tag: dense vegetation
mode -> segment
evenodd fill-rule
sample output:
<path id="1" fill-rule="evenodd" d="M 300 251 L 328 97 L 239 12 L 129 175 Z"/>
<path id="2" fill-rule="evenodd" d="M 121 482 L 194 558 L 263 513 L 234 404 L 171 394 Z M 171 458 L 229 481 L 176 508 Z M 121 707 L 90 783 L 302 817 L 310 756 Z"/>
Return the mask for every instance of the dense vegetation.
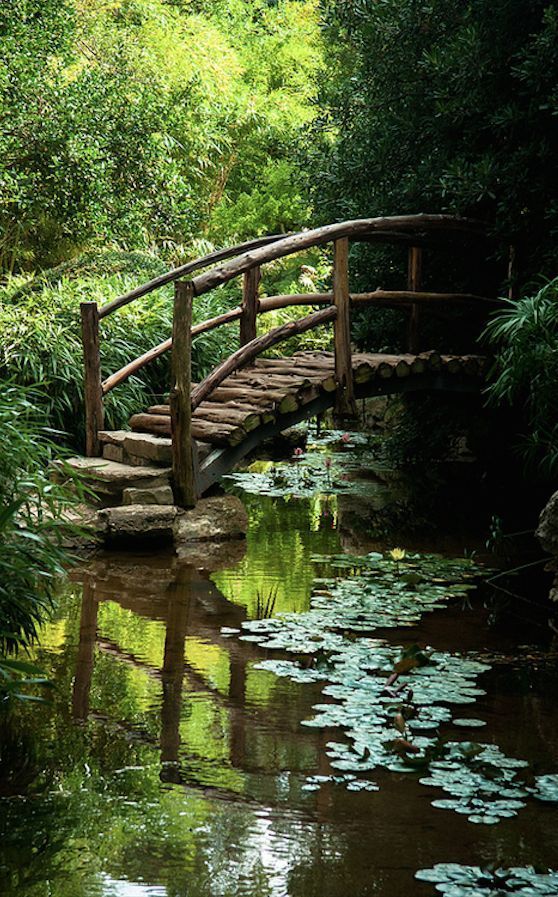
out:
<path id="1" fill-rule="evenodd" d="M 554 360 L 558 349 L 558 323 L 552 309 L 553 285 L 540 293 L 541 280 L 556 277 L 556 242 L 558 231 L 558 171 L 554 161 L 558 139 L 558 9 L 548 0 L 392 0 L 322 0 L 329 76 L 320 83 L 319 114 L 312 124 L 306 163 L 316 216 L 322 220 L 423 211 L 456 213 L 481 219 L 495 238 L 493 262 L 486 267 L 472 254 L 463 268 L 447 255 L 428 253 L 425 257 L 425 286 L 501 293 L 511 286 L 519 297 L 488 330 L 499 351 L 492 400 L 524 407 L 524 444 L 530 460 L 544 470 L 557 469 L 558 441 L 553 412 L 556 381 Z M 400 289 L 404 283 L 405 251 L 382 250 L 354 246 L 350 265 L 356 282 L 366 289 L 377 284 Z M 406 322 L 401 314 L 374 311 L 355 316 L 355 337 L 374 349 L 401 348 Z M 437 415 L 425 415 L 423 403 L 404 417 L 402 450 L 419 460 L 416 445 L 432 447 L 432 432 L 439 433 Z M 464 337 L 472 344 L 461 317 L 453 328 L 422 330 L 428 345 L 443 345 L 448 349 L 462 349 Z M 511 285 L 507 283 L 508 247 L 514 247 L 515 259 Z"/>
<path id="2" fill-rule="evenodd" d="M 330 76 L 322 87 L 320 116 L 315 122 L 314 165 L 311 173 L 316 207 L 323 219 L 380 214 L 446 211 L 483 219 L 502 242 L 516 247 L 522 285 L 534 276 L 555 274 L 555 243 L 558 226 L 558 174 L 553 161 L 558 138 L 558 9 L 546 0 L 433 0 L 423 4 L 413 0 L 324 0 Z"/>
<path id="3" fill-rule="evenodd" d="M 292 149 L 313 112 L 309 101 L 321 59 L 314 0 L 274 2 L 230 0 L 210 4 L 153 0 L 5 0 L 0 16 L 0 113 L 4 124 L 0 132 L 0 182 L 3 198 L 0 208 L 1 249 L 0 268 L 9 271 L 43 267 L 63 260 L 86 246 L 116 243 L 125 248 L 151 248 L 190 253 L 192 240 L 227 240 L 300 224 L 308 212 L 294 182 Z"/>
<path id="4" fill-rule="evenodd" d="M 540 291 L 541 277 L 554 278 L 558 214 L 558 177 L 554 158 L 558 137 L 558 10 L 546 0 L 220 0 L 207 5 L 196 0 L 3 0 L 0 13 L 0 381 L 3 385 L 0 508 L 3 541 L 10 544 L 9 561 L 29 573 L 22 586 L 31 595 L 44 546 L 26 510 L 30 493 L 46 498 L 45 444 L 37 429 L 48 426 L 66 434 L 53 437 L 80 448 L 83 433 L 79 302 L 94 298 L 101 304 L 169 267 L 228 243 L 342 218 L 423 211 L 454 212 L 482 219 L 496 239 L 492 262 L 482 268 L 471 256 L 461 270 L 445 257 L 426 260 L 424 285 L 506 290 L 508 247 L 513 245 L 517 262 L 512 285 L 520 295 L 488 329 L 498 353 L 492 400 L 524 406 L 529 458 L 552 474 L 558 462 L 558 432 L 552 415 L 558 331 L 555 282 Z M 171 289 L 133 304 L 103 324 L 102 365 L 107 374 L 168 336 L 171 322 Z M 118 390 L 107 404 L 107 424 L 119 427 L 133 411 L 168 391 L 168 360 L 164 359 Z M 406 252 L 358 247 L 352 249 L 351 272 L 355 286 L 402 286 Z M 263 290 L 310 290 L 328 281 L 328 256 L 315 254 L 270 266 Z M 376 311 L 354 317 L 356 340 L 376 348 L 401 347 L 403 319 Z M 199 339 L 194 346 L 194 376 L 201 376 L 235 346 L 235 327 Z M 238 300 L 233 285 L 197 302 L 196 321 L 218 313 Z M 8 621 L 5 638 L 19 631 L 28 641 L 46 598 L 24 628 Z M 444 331 L 445 349 L 457 348 L 465 330 Z M 11 407 L 25 422 L 20 432 L 13 424 Z M 271 326 L 285 314 L 277 311 L 263 326 Z M 402 442 L 402 453 L 413 456 L 413 447 Z"/>

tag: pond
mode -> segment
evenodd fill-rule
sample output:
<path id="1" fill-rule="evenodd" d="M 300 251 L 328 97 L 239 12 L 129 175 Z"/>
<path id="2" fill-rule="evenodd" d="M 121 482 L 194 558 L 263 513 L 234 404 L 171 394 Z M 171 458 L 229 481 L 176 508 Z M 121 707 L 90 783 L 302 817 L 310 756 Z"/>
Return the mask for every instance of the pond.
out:
<path id="1" fill-rule="evenodd" d="M 17 704 L 5 720 L 0 739 L 0 895 L 10 897 L 349 897 L 447 894 L 470 895 L 558 893 L 558 883 L 547 874 L 558 867 L 557 784 L 558 760 L 558 643 L 533 585 L 525 600 L 498 599 L 482 581 L 488 575 L 469 558 L 475 544 L 475 523 L 439 533 L 421 524 L 408 534 L 390 532 L 385 520 L 404 518 L 404 484 L 380 471 L 360 475 L 368 448 L 356 439 L 331 451 L 326 437 L 312 454 L 285 464 L 261 463 L 229 483 L 247 505 L 251 524 L 246 542 L 201 548 L 197 569 L 170 553 L 151 556 L 100 554 L 81 563 L 62 588 L 55 618 L 45 626 L 36 656 L 55 684 L 50 704 Z"/>

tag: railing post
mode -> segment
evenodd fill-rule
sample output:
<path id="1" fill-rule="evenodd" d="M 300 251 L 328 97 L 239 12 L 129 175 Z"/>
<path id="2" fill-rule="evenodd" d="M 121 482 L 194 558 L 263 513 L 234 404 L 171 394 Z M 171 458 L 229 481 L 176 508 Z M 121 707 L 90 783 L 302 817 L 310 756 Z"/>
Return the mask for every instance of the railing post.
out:
<path id="1" fill-rule="evenodd" d="M 337 309 L 337 314 L 334 324 L 335 371 L 337 382 L 337 388 L 335 406 L 335 415 L 341 417 L 352 417 L 356 415 L 352 370 L 350 336 L 350 302 L 348 272 L 348 257 L 349 243 L 348 238 L 340 238 L 334 242 L 333 297 L 333 302 Z"/>
<path id="2" fill-rule="evenodd" d="M 414 292 L 419 291 L 421 287 L 422 275 L 422 247 L 413 246 L 409 248 L 408 259 L 408 290 Z M 419 351 L 419 305 L 415 302 L 411 307 L 408 336 L 408 349 L 410 353 L 417 354 Z"/>
<path id="3" fill-rule="evenodd" d="M 258 296 L 261 274 L 259 266 L 245 272 L 243 278 L 243 287 L 242 310 L 240 321 L 240 346 L 244 346 L 249 342 L 256 337 L 256 326 L 258 310 Z"/>
<path id="4" fill-rule="evenodd" d="M 86 456 L 91 457 L 98 457 L 101 453 L 98 432 L 103 429 L 104 425 L 103 392 L 102 394 L 99 337 L 99 310 L 96 302 L 88 301 L 80 304 L 84 361 L 84 389 L 85 411 L 86 445 Z"/>
<path id="5" fill-rule="evenodd" d="M 191 282 L 176 282 L 174 297 L 172 358 L 172 386 L 170 395 L 173 471 L 173 491 L 175 503 L 181 507 L 190 508 L 195 506 L 197 498 L 194 451 L 198 451 L 192 442 L 191 365 L 191 334 L 193 287 Z"/>

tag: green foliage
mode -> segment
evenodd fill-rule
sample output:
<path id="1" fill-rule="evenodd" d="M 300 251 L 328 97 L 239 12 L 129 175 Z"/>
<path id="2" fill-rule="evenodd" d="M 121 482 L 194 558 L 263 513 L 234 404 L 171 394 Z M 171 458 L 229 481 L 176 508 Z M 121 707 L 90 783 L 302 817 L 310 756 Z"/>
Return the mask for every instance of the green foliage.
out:
<path id="1" fill-rule="evenodd" d="M 50 481 L 48 467 L 54 449 L 47 434 L 39 428 L 35 410 L 36 394 L 3 382 L 0 397 L 0 615 L 2 622 L 0 637 L 0 653 L 10 652 L 29 645 L 36 638 L 37 628 L 51 608 L 56 578 L 62 573 L 69 558 L 63 542 L 70 528 L 61 519 L 65 510 L 75 502 L 74 494 Z M 9 681 L 22 673 L 37 672 L 20 664 L 20 668 L 3 662 L 0 675 Z M 6 689 L 0 682 L 0 692 Z"/>
<path id="2" fill-rule="evenodd" d="M 521 406 L 524 413 L 526 431 L 519 445 L 529 465 L 545 475 L 554 475 L 558 468 L 558 424 L 555 411 L 558 386 L 558 372 L 556 364 L 558 353 L 558 278 L 549 283 L 534 295 L 514 301 L 508 301 L 506 308 L 495 315 L 486 328 L 486 340 L 497 351 L 488 393 L 490 401 L 494 404 Z"/>
<path id="3" fill-rule="evenodd" d="M 292 147 L 313 113 L 311 100 L 322 57 L 315 0 L 282 0 L 277 4 L 231 0 L 217 4 L 169 3 L 164 0 L 117 0 L 109 3 L 86 0 L 4 0 L 0 16 L 0 210 L 0 272 L 20 271 L 57 264 L 89 246 L 116 243 L 128 249 L 156 246 L 172 250 L 198 237 L 233 241 L 236 236 L 298 227 L 307 210 L 297 187 Z"/>
<path id="4" fill-rule="evenodd" d="M 541 271 L 553 277 L 555 265 L 554 247 L 558 225 L 558 181 L 553 160 L 558 132 L 558 11 L 555 4 L 542 0 L 431 0 L 427 4 L 408 0 L 323 0 L 329 77 L 324 80 L 320 96 L 322 108 L 313 128 L 309 151 L 309 162 L 316 207 L 324 221 L 349 217 L 412 213 L 422 211 L 460 213 L 483 219 L 504 244 L 515 243 L 522 282 Z M 394 266 L 395 253 L 372 254 L 364 248 L 355 253 L 355 271 L 370 283 L 370 271 L 375 266 L 379 282 L 388 288 L 400 266 Z M 486 275 L 471 264 L 470 276 Z M 425 272 L 434 282 L 437 271 Z"/>

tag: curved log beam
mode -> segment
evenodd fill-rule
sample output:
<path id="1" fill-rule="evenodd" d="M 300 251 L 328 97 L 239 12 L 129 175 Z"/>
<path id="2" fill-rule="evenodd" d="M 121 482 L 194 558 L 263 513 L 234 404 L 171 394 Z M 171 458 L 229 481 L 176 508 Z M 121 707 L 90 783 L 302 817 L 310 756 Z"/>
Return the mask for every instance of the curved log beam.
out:
<path id="1" fill-rule="evenodd" d="M 316 327 L 334 320 L 337 315 L 337 309 L 332 306 L 295 321 L 288 322 L 249 342 L 234 353 L 210 373 L 203 382 L 192 390 L 192 408 L 196 409 L 207 396 L 229 376 L 253 360 L 264 351 L 279 343 Z"/>
<path id="2" fill-rule="evenodd" d="M 284 238 L 285 234 L 276 234 L 249 241 L 216 251 L 185 264 L 161 275 L 108 303 L 99 310 L 99 319 L 103 318 L 136 299 L 179 279 L 183 279 L 197 270 L 228 259 L 237 255 L 269 244 Z"/>
<path id="3" fill-rule="evenodd" d="M 446 234 L 450 232 L 483 234 L 483 225 L 479 222 L 469 219 L 446 215 L 420 215 L 413 215 L 359 219 L 337 223 L 291 235 L 265 246 L 247 251 L 225 265 L 217 266 L 209 271 L 193 279 L 194 295 L 200 295 L 228 282 L 235 277 L 251 269 L 269 262 L 315 246 L 342 238 L 357 239 L 364 238 L 392 239 L 393 234 L 388 232 L 398 232 L 416 235 L 423 233 L 441 232 Z"/>

